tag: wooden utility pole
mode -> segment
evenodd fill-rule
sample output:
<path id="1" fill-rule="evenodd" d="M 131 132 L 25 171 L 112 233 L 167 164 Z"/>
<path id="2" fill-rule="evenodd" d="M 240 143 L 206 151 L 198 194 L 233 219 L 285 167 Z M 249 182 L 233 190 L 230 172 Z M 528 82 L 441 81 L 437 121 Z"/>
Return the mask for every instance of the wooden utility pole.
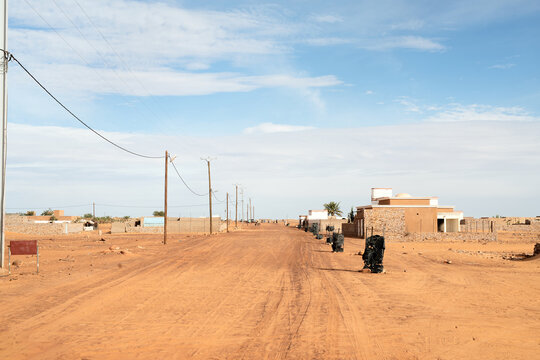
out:
<path id="1" fill-rule="evenodd" d="M 93 218 L 95 218 L 95 202 L 93 202 L 93 212 L 92 215 L 93 213 Z"/>
<path id="2" fill-rule="evenodd" d="M 208 170 L 209 193 L 209 206 L 210 224 L 210 233 L 211 235 L 213 230 L 212 223 L 212 197 L 211 178 L 210 164 L 211 158 L 209 157 L 207 158 L 201 158 L 201 160 L 203 160 L 207 162 Z"/>
<path id="3" fill-rule="evenodd" d="M 236 193 L 235 210 L 235 228 L 239 227 L 238 226 L 238 220 L 237 222 L 238 214 L 238 185 L 235 185 L 236 189 Z"/>
<path id="4" fill-rule="evenodd" d="M 4 0 L 0 11 L 0 48 L 5 51 L 1 54 L 0 75 L 0 100 L 2 103 L 1 123 L 2 133 L 0 137 L 0 248 L 0 268 L 4 268 L 5 248 L 5 236 L 4 232 L 5 228 L 5 189 L 6 169 L 7 147 L 7 108 L 8 104 L 7 100 L 7 92 L 8 48 L 7 44 L 8 18 L 8 1 Z"/>
<path id="5" fill-rule="evenodd" d="M 168 151 L 165 151 L 165 179 L 164 200 L 164 235 L 163 244 L 167 244 L 167 201 L 168 195 L 167 197 L 168 185 L 168 162 L 169 158 Z"/>
<path id="6" fill-rule="evenodd" d="M 226 214 L 227 228 L 227 232 L 229 232 L 229 195 L 227 191 L 226 196 L 226 210 L 227 216 Z"/>

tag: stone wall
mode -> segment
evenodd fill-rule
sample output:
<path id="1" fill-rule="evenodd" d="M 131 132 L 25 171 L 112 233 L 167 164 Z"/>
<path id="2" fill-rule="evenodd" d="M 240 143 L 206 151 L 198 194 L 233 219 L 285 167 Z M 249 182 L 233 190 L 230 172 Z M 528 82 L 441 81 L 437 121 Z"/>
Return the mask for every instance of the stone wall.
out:
<path id="1" fill-rule="evenodd" d="M 497 233 L 467 233 L 457 232 L 449 233 L 435 232 L 433 233 L 408 233 L 400 236 L 392 235 L 389 238 L 389 240 L 402 241 L 412 241 L 416 242 L 420 241 L 443 242 L 454 241 L 477 242 L 488 242 L 497 241 Z"/>
<path id="2" fill-rule="evenodd" d="M 395 234 L 400 235 L 405 233 L 405 211 L 401 208 L 373 208 L 371 209 L 364 209 L 364 226 L 368 236 L 371 235 L 371 230 L 373 227 L 373 234 L 380 234 L 384 233 L 390 235 Z"/>
<path id="3" fill-rule="evenodd" d="M 11 232 L 26 234 L 51 235 L 57 235 L 71 233 L 78 233 L 83 231 L 83 223 L 35 223 L 25 216 L 15 215 L 5 215 L 5 221 L 6 231 Z"/>
<path id="4" fill-rule="evenodd" d="M 210 229 L 210 223 L 209 218 L 168 218 L 167 225 L 167 229 L 169 233 L 208 233 Z M 125 232 L 130 233 L 163 233 L 164 229 L 160 226 L 152 227 L 147 227 L 135 226 L 133 221 L 129 222 L 123 223 L 114 223 L 111 229 L 111 233 L 121 233 Z M 218 219 L 213 219 L 212 227 L 214 232 L 219 232 L 226 231 L 226 222 Z M 229 226 L 233 226 L 234 222 L 230 222 Z"/>

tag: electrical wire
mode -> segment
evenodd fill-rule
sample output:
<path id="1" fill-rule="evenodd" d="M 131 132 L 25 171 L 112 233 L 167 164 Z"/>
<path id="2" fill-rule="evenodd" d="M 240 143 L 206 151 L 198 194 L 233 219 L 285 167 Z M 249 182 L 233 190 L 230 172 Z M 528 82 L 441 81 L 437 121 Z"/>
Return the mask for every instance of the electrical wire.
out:
<path id="1" fill-rule="evenodd" d="M 81 53 L 74 48 L 61 33 L 56 30 L 34 7 L 28 0 L 24 0 L 34 13 L 38 15 L 41 19 L 50 29 L 54 31 L 59 38 L 83 61 L 87 66 L 90 69 L 95 73 L 97 77 L 101 78 L 102 81 L 107 84 L 119 94 L 122 92 L 110 81 L 109 81 L 104 77 L 98 71 L 94 69 Z"/>
<path id="2" fill-rule="evenodd" d="M 73 117 L 78 121 L 84 126 L 98 136 L 112 145 L 126 152 L 139 157 L 153 159 L 161 159 L 165 156 L 151 156 L 137 153 L 119 145 L 109 139 L 95 130 L 87 124 L 76 115 L 59 100 L 31 73 L 22 64 L 14 55 L 3 49 L 0 49 L 4 54 L 8 56 L 8 61 L 13 60 L 26 72 L 28 76 L 32 78 L 48 95 Z"/>
<path id="3" fill-rule="evenodd" d="M 96 24 L 92 20 L 88 14 L 85 10 L 77 0 L 73 0 L 79 8 L 93 28 L 97 31 L 103 40 L 109 47 L 114 55 L 119 59 L 125 70 L 130 73 L 135 80 L 144 92 L 146 97 L 150 99 L 154 104 L 158 105 L 157 103 L 151 95 L 151 93 L 143 83 L 139 79 L 137 76 L 115 49 L 107 39 Z M 168 112 L 162 108 L 158 106 L 158 109 L 162 110 L 164 115 L 170 120 L 173 119 Z M 141 103 L 145 106 L 150 113 L 157 117 L 153 110 L 143 101 Z"/>
<path id="4" fill-rule="evenodd" d="M 225 200 L 221 200 L 216 197 L 218 196 L 216 196 L 214 191 L 212 191 L 212 194 L 215 199 L 218 203 L 225 203 Z"/>
<path id="5" fill-rule="evenodd" d="M 184 180 L 180 174 L 174 163 L 170 157 L 169 155 L 170 162 L 178 176 L 183 183 L 189 191 L 198 196 L 207 196 L 208 194 L 209 193 L 202 194 L 195 192 Z"/>
<path id="6" fill-rule="evenodd" d="M 79 27 L 69 16 L 64 9 L 55 1 L 57 0 L 52 0 L 56 7 L 61 11 L 63 15 L 73 26 L 76 30 L 90 47 L 95 51 L 103 63 L 106 67 L 111 69 L 118 79 L 126 85 L 126 87 L 130 88 L 133 90 L 130 85 L 126 82 L 106 60 L 106 58 L 88 39 L 84 34 Z"/>
<path id="7" fill-rule="evenodd" d="M 161 208 L 162 206 L 163 205 L 157 206 L 146 206 L 126 205 L 122 205 L 104 204 L 100 204 L 96 203 L 95 205 L 97 206 L 106 207 L 111 207 L 132 208 Z M 168 208 L 178 208 L 193 207 L 208 206 L 208 204 L 195 204 L 193 205 L 168 205 Z"/>

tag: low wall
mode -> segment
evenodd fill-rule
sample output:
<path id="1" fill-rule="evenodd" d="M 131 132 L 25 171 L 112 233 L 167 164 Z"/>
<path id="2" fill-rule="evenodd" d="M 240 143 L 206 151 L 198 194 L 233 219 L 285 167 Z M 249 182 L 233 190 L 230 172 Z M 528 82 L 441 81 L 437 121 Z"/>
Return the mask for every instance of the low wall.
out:
<path id="1" fill-rule="evenodd" d="M 461 226 L 461 231 L 472 232 L 490 232 L 493 227 L 493 231 L 519 232 L 540 232 L 540 218 L 477 218 L 465 217 Z"/>
<path id="2" fill-rule="evenodd" d="M 52 223 L 20 223 L 18 224 L 6 224 L 6 231 L 11 232 L 26 234 L 53 235 L 65 234 L 66 224 Z"/>
<path id="3" fill-rule="evenodd" d="M 208 233 L 210 230 L 210 223 L 209 218 L 169 218 L 167 222 L 167 229 L 168 233 Z M 148 227 L 135 226 L 130 222 L 126 223 L 113 223 L 111 229 L 111 233 L 163 233 L 164 230 L 162 226 Z M 221 232 L 226 231 L 226 222 L 218 219 L 213 219 L 212 227 L 214 232 Z M 231 221 L 229 226 L 233 226 Z"/>
<path id="4" fill-rule="evenodd" d="M 26 234 L 49 235 L 58 235 L 72 233 L 78 233 L 83 231 L 83 223 L 36 223 L 29 221 L 27 217 L 16 215 L 5 215 L 5 227 L 6 231 L 11 232 Z"/>
<path id="5" fill-rule="evenodd" d="M 481 233 L 459 232 L 446 233 L 438 232 L 436 233 L 409 233 L 405 235 L 393 234 L 385 235 L 389 240 L 419 242 L 423 241 L 440 242 L 456 241 L 475 242 L 492 242 L 497 241 L 497 233 Z"/>

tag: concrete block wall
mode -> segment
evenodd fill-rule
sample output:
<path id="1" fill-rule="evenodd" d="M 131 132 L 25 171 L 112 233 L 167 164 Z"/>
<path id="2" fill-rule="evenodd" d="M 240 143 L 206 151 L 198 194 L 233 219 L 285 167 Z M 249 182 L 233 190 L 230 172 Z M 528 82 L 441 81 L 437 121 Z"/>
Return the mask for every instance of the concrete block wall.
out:
<path id="1" fill-rule="evenodd" d="M 128 232 L 126 230 L 127 225 L 126 223 L 118 222 L 113 222 L 111 225 L 111 234 L 118 233 L 124 233 Z"/>
<path id="2" fill-rule="evenodd" d="M 65 227 L 67 233 L 79 233 L 83 231 L 84 224 L 82 223 L 67 223 L 65 224 L 64 224 L 66 228 Z"/>
<path id="3" fill-rule="evenodd" d="M 540 232 L 540 218 L 509 217 L 505 218 L 474 218 L 466 217 L 460 227 L 462 232 L 490 232 L 493 226 L 493 231 L 518 232 Z"/>

